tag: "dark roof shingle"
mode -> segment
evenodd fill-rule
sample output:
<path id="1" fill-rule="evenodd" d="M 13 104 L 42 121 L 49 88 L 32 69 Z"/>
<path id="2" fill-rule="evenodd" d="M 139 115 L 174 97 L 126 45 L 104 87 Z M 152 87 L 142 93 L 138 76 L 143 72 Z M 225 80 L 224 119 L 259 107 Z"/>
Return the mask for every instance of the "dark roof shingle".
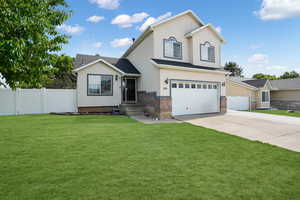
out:
<path id="1" fill-rule="evenodd" d="M 249 85 L 259 88 L 264 87 L 267 81 L 267 79 L 258 79 L 254 80 L 249 80 L 241 81 Z"/>
<path id="2" fill-rule="evenodd" d="M 295 78 L 293 79 L 288 79 L 272 80 L 270 81 L 272 88 L 272 89 L 277 90 L 300 90 L 300 78 Z"/>
<path id="3" fill-rule="evenodd" d="M 165 65 L 175 66 L 182 67 L 198 69 L 210 70 L 215 71 L 225 72 L 226 71 L 218 68 L 208 67 L 204 66 L 194 65 L 190 63 L 174 61 L 159 59 L 152 59 L 155 63 Z"/>
<path id="4" fill-rule="evenodd" d="M 120 70 L 125 73 L 132 74 L 140 74 L 140 73 L 128 59 L 124 58 L 118 58 L 106 57 L 95 55 L 91 55 L 77 54 L 74 63 L 74 69 L 76 69 L 95 61 L 99 59 L 102 59 L 118 68 Z"/>

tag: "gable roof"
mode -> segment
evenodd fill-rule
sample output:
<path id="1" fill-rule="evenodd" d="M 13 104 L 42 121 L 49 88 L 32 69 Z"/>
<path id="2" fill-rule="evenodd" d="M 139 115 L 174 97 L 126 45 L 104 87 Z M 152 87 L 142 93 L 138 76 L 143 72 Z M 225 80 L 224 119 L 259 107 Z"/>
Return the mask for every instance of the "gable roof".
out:
<path id="1" fill-rule="evenodd" d="M 243 78 L 237 77 L 228 77 L 227 80 L 233 82 L 231 83 L 235 83 L 243 87 L 245 87 L 252 90 L 257 90 L 257 88 L 244 82 L 243 83 Z"/>
<path id="2" fill-rule="evenodd" d="M 266 79 L 257 79 L 253 80 L 247 80 L 241 81 L 249 85 L 253 86 L 257 88 L 261 88 L 264 87 L 268 80 Z"/>
<path id="3" fill-rule="evenodd" d="M 296 78 L 292 79 L 288 79 L 272 80 L 270 81 L 272 89 L 273 90 L 300 90 L 300 78 Z"/>
<path id="4" fill-rule="evenodd" d="M 165 19 L 151 25 L 149 26 L 153 28 L 154 28 L 160 25 L 173 20 L 182 16 L 189 14 L 196 20 L 196 23 L 197 21 L 199 25 L 203 26 L 205 23 L 191 10 L 187 10 L 171 17 Z"/>
<path id="5" fill-rule="evenodd" d="M 159 59 L 155 59 L 151 58 L 152 62 L 154 62 L 155 65 L 161 65 L 168 66 L 172 67 L 172 66 L 185 68 L 196 69 L 209 71 L 223 73 L 230 73 L 226 71 L 218 68 L 210 67 L 195 65 L 194 65 L 190 63 L 174 61 L 168 60 Z"/>
<path id="6" fill-rule="evenodd" d="M 201 27 L 200 27 L 190 32 L 185 35 L 187 37 L 191 37 L 196 33 L 207 28 L 208 28 L 213 32 L 215 33 L 218 38 L 219 38 L 222 43 L 225 43 L 226 42 L 222 36 L 220 34 L 214 27 L 213 25 L 209 24 L 206 25 Z"/>
<path id="7" fill-rule="evenodd" d="M 122 73 L 129 74 L 135 74 L 139 75 L 140 73 L 128 59 L 124 58 L 102 57 L 104 56 L 93 55 L 77 54 L 74 63 L 74 71 L 79 71 L 79 70 L 89 66 L 92 64 L 102 61 L 110 66 L 114 68 L 118 71 Z"/>
<path id="8" fill-rule="evenodd" d="M 152 31 L 153 33 L 153 30 L 154 28 L 159 26 L 160 25 L 175 19 L 184 15 L 190 14 L 199 24 L 199 26 L 204 26 L 205 23 L 191 10 L 188 10 L 171 17 L 170 17 L 166 19 L 153 24 L 149 26 L 148 27 L 133 43 L 126 51 L 123 55 L 122 57 L 125 57 L 129 55 Z"/>

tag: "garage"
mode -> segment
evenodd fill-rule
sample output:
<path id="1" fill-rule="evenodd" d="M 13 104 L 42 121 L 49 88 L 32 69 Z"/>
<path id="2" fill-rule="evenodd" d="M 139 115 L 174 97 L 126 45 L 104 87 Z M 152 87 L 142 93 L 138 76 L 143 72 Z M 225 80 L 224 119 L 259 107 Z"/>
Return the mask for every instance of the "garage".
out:
<path id="1" fill-rule="evenodd" d="M 227 108 L 231 110 L 249 110 L 250 104 L 250 100 L 248 96 L 227 96 Z"/>
<path id="2" fill-rule="evenodd" d="M 200 114 L 211 113 L 215 113 L 220 112 L 220 83 L 214 82 L 190 81 L 172 81 L 171 84 L 172 109 L 172 116 L 181 115 Z"/>

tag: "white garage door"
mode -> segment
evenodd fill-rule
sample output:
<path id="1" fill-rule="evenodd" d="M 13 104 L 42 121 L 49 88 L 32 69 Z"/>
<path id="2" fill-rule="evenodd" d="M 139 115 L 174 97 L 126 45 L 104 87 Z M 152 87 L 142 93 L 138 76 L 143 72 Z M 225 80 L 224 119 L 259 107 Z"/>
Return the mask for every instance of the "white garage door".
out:
<path id="1" fill-rule="evenodd" d="M 231 110 L 249 110 L 249 97 L 245 96 L 228 96 L 227 99 L 227 108 Z"/>
<path id="2" fill-rule="evenodd" d="M 220 84 L 218 83 L 203 82 L 187 81 L 172 81 L 171 84 L 172 109 L 172 114 L 175 115 L 199 114 L 210 113 L 215 113 L 220 111 Z"/>

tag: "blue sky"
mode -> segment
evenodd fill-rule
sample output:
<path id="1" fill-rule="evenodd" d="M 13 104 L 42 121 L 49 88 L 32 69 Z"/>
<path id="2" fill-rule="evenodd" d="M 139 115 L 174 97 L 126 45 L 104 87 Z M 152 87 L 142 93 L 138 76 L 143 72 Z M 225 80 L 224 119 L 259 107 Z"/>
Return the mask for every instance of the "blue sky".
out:
<path id="1" fill-rule="evenodd" d="M 104 56 L 120 57 L 130 44 L 129 38 L 135 37 L 136 38 L 142 33 L 141 29 L 145 27 L 150 23 L 169 16 L 177 14 L 188 9 L 192 10 L 206 23 L 210 23 L 219 28 L 222 35 L 227 41 L 222 50 L 222 63 L 229 61 L 235 61 L 243 67 L 246 76 L 250 76 L 255 73 L 259 72 L 278 75 L 286 71 L 296 70 L 300 73 L 300 0 L 228 0 L 224 1 L 216 0 L 187 0 L 183 1 L 165 0 L 154 0 L 150 1 L 134 0 L 67 0 L 73 12 L 72 17 L 59 28 L 62 32 L 70 34 L 72 36 L 68 44 L 64 46 L 62 52 L 74 57 L 78 53 L 93 54 L 97 53 Z"/>

